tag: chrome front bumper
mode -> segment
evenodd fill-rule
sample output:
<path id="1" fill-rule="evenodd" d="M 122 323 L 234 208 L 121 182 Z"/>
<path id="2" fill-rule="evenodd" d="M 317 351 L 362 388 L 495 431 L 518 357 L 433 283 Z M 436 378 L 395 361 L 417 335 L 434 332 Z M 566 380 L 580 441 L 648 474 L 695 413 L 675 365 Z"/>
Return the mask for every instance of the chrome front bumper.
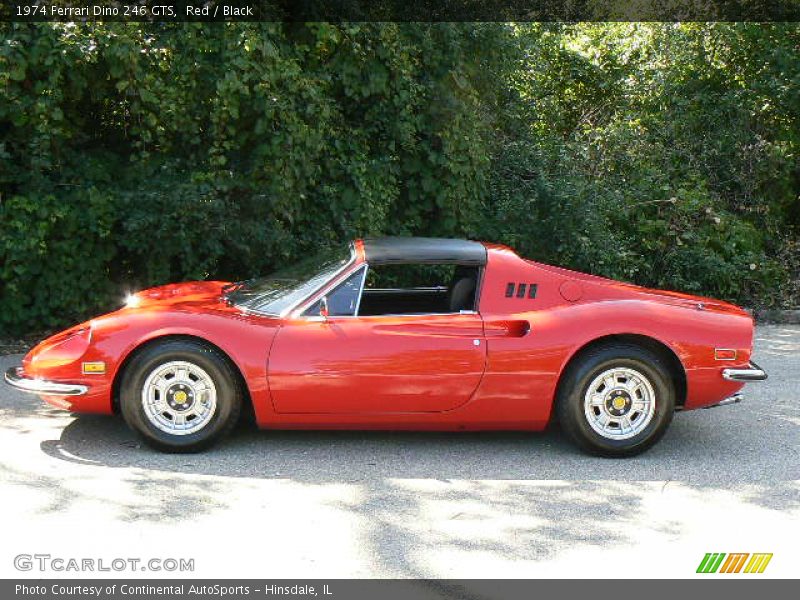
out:
<path id="1" fill-rule="evenodd" d="M 767 373 L 751 360 L 749 368 L 727 368 L 722 371 L 723 378 L 727 380 L 745 382 L 762 381 L 767 379 Z"/>
<path id="2" fill-rule="evenodd" d="M 25 377 L 21 367 L 13 367 L 5 372 L 4 378 L 6 383 L 19 390 L 40 395 L 71 396 L 76 396 L 86 394 L 88 390 L 88 386 L 78 384 L 60 383 L 33 378 Z"/>

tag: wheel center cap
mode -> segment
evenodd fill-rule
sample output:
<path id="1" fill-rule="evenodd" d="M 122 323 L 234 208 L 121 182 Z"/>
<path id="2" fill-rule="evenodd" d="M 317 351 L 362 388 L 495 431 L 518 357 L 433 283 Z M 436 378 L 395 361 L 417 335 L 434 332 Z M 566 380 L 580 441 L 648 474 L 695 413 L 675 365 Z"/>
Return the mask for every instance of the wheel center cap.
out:
<path id="1" fill-rule="evenodd" d="M 606 397 L 606 407 L 609 413 L 614 416 L 623 416 L 630 410 L 632 403 L 631 397 L 626 391 L 620 390 L 614 390 Z"/>
<path id="2" fill-rule="evenodd" d="M 194 391 L 188 386 L 183 384 L 178 384 L 171 387 L 167 392 L 167 403 L 173 410 L 180 411 L 184 411 L 190 409 L 194 403 L 195 399 Z"/>

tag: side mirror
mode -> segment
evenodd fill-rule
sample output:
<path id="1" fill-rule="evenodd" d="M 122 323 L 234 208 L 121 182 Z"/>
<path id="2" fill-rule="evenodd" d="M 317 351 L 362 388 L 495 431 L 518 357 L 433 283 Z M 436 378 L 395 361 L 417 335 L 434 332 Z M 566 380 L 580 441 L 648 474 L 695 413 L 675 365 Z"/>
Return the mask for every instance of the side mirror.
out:
<path id="1" fill-rule="evenodd" d="M 323 318 L 327 319 L 329 315 L 329 310 L 327 298 L 326 296 L 323 296 L 320 301 L 320 314 Z"/>

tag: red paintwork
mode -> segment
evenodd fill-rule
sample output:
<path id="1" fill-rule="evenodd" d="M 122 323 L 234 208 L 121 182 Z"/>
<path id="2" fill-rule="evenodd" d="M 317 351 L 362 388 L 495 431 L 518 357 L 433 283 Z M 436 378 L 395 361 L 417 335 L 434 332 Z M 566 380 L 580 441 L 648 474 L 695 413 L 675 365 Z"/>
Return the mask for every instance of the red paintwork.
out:
<path id="1" fill-rule="evenodd" d="M 273 318 L 246 313 L 219 300 L 223 282 L 197 282 L 167 285 L 138 293 L 139 307 L 126 307 L 67 330 L 40 343 L 22 361 L 27 376 L 91 386 L 86 396 L 44 398 L 57 406 L 78 412 L 113 413 L 112 385 L 128 355 L 141 344 L 166 335 L 189 335 L 209 341 L 228 355 L 244 376 L 259 426 L 277 428 L 496 429 L 539 430 L 548 423 L 559 378 L 572 357 L 590 342 L 609 335 L 631 334 L 653 338 L 674 352 L 687 376 L 685 409 L 712 405 L 740 390 L 743 384 L 722 379 L 722 368 L 748 366 L 752 347 L 753 321 L 744 310 L 722 301 L 648 289 L 528 261 L 502 245 L 486 244 L 489 259 L 480 284 L 479 314 L 366 317 L 331 317 L 329 321 Z M 507 282 L 537 283 L 536 299 L 504 297 Z M 81 375 L 81 362 L 106 361 L 106 374 Z M 713 348 L 737 349 L 736 361 L 716 361 Z M 343 279 L 364 261 L 363 244 L 356 243 L 357 260 L 339 279 Z"/>

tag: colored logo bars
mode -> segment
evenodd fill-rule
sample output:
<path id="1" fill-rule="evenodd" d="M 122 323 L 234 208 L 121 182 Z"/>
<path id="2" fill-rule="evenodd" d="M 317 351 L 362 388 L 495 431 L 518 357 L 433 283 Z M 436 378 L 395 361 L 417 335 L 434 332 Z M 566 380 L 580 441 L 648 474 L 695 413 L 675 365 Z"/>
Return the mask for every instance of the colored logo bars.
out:
<path id="1" fill-rule="evenodd" d="M 773 555 L 772 553 L 733 553 L 729 554 L 723 553 L 706 553 L 697 569 L 696 573 L 763 573 L 770 561 Z"/>

